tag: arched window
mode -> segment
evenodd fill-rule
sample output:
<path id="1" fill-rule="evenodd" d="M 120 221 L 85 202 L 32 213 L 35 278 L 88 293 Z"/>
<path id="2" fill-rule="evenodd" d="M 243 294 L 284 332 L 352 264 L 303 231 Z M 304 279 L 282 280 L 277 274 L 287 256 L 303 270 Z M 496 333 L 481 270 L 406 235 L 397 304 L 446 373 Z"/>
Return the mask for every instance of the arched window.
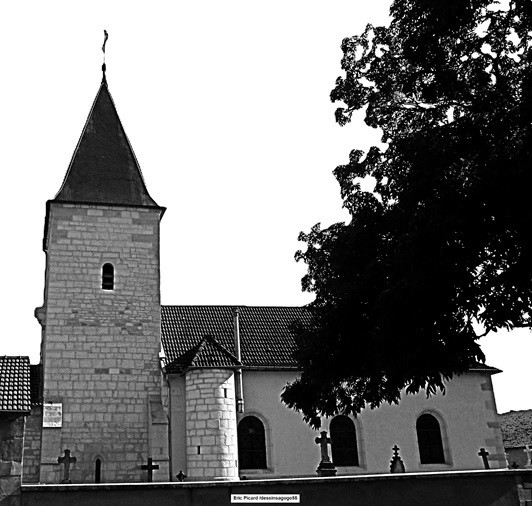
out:
<path id="1" fill-rule="evenodd" d="M 107 290 L 114 290 L 114 266 L 110 263 L 105 263 L 102 268 L 102 289 Z"/>
<path id="2" fill-rule="evenodd" d="M 441 434 L 440 425 L 437 419 L 433 415 L 425 413 L 418 417 L 416 424 L 416 427 L 421 464 L 445 463 L 445 459 L 444 454 Z"/>
<path id="3" fill-rule="evenodd" d="M 238 448 L 240 469 L 266 469 L 266 457 L 265 434 L 264 426 L 261 420 L 254 416 L 247 416 L 242 419 L 238 425 Z"/>
<path id="4" fill-rule="evenodd" d="M 95 483 L 101 483 L 101 459 L 99 458 L 98 457 L 95 461 Z"/>
<path id="5" fill-rule="evenodd" d="M 358 466 L 359 464 L 355 425 L 349 417 L 344 415 L 339 415 L 332 419 L 329 427 L 331 440 L 331 451 L 333 464 L 337 466 Z"/>

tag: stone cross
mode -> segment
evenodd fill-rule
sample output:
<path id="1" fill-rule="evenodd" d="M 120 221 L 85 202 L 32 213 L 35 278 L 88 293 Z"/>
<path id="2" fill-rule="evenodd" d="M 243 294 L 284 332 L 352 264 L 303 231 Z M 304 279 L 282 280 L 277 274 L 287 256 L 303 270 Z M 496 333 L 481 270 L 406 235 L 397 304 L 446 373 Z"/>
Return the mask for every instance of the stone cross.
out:
<path id="1" fill-rule="evenodd" d="M 328 455 L 328 445 L 332 443 L 331 439 L 327 437 L 327 431 L 320 431 L 321 436 L 315 438 L 315 443 L 320 445 L 321 455 L 321 460 L 318 467 L 316 471 L 320 476 L 336 476 L 337 471 L 334 465 L 331 461 Z"/>
<path id="2" fill-rule="evenodd" d="M 148 464 L 146 465 L 142 465 L 141 468 L 143 470 L 147 470 L 148 472 L 148 482 L 152 482 L 153 480 L 153 470 L 155 470 L 159 469 L 159 465 L 157 464 L 153 464 L 153 460 L 150 456 L 148 459 Z"/>
<path id="3" fill-rule="evenodd" d="M 327 437 L 327 432 L 325 431 L 320 431 L 321 437 L 316 437 L 315 439 L 315 443 L 320 445 L 321 455 L 321 461 L 324 462 L 330 462 L 330 460 L 328 454 L 328 444 L 331 444 L 331 439 Z"/>
<path id="4" fill-rule="evenodd" d="M 390 472 L 393 473 L 405 473 L 405 467 L 403 462 L 400 456 L 399 455 L 399 448 L 396 444 L 392 449 L 394 453 L 391 461 L 390 462 Z"/>
<path id="5" fill-rule="evenodd" d="M 484 448 L 481 448 L 478 454 L 482 458 L 485 469 L 490 469 L 489 463 L 487 458 L 489 454 Z"/>
<path id="6" fill-rule="evenodd" d="M 525 452 L 527 455 L 527 462 L 525 466 L 525 468 L 530 469 L 532 468 L 531 456 L 532 454 L 532 449 L 530 449 L 529 445 L 525 445 L 525 449 L 522 451 Z"/>
<path id="7" fill-rule="evenodd" d="M 70 465 L 77 461 L 76 457 L 72 457 L 69 449 L 66 449 L 63 457 L 58 457 L 58 463 L 64 465 L 64 477 L 61 483 L 71 484 L 70 475 Z"/>

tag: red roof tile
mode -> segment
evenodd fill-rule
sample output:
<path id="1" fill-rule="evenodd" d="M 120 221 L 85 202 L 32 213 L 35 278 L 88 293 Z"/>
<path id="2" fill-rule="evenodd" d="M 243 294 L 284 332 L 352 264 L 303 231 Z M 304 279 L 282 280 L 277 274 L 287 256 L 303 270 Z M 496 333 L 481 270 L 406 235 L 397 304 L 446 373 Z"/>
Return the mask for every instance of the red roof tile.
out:
<path id="1" fill-rule="evenodd" d="M 28 357 L 1 356 L 0 359 L 0 411 L 6 412 L 29 412 L 31 408 L 30 379 L 30 365 Z"/>
<path id="2" fill-rule="evenodd" d="M 308 311 L 301 307 L 216 306 L 162 306 L 162 341 L 168 365 L 197 347 L 205 336 L 210 335 L 224 348 L 235 356 L 233 320 L 233 308 L 239 307 L 239 322 L 241 346 L 241 360 L 244 368 L 297 369 L 297 364 L 293 357 L 295 348 L 294 337 L 290 329 L 296 321 L 309 322 L 310 316 Z M 212 361 L 214 367 L 217 361 L 213 354 Z"/>

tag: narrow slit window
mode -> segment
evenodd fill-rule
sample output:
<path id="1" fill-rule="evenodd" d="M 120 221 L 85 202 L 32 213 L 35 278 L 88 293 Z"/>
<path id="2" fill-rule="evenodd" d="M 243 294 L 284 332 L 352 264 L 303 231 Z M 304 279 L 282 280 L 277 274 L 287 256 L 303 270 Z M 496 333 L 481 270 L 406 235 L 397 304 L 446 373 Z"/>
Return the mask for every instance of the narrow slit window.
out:
<path id="1" fill-rule="evenodd" d="M 105 263 L 102 268 L 102 289 L 107 290 L 114 290 L 114 266 L 110 263 Z"/>
<path id="2" fill-rule="evenodd" d="M 95 483 L 101 483 L 101 459 L 97 458 L 95 461 Z"/>

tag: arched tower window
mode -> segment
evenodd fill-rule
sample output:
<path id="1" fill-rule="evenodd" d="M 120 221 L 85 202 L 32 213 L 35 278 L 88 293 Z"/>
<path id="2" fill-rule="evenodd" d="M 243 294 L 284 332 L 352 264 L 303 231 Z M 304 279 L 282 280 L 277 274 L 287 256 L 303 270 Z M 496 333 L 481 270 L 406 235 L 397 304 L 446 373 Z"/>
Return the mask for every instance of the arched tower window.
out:
<path id="1" fill-rule="evenodd" d="M 264 425 L 260 419 L 254 416 L 246 416 L 238 423 L 238 448 L 240 469 L 266 469 L 266 456 L 265 433 Z"/>
<path id="2" fill-rule="evenodd" d="M 359 462 L 356 435 L 356 431 L 354 423 L 348 416 L 340 415 L 332 419 L 329 427 L 331 440 L 331 451 L 333 464 L 337 466 L 358 466 Z"/>
<path id="3" fill-rule="evenodd" d="M 441 434 L 440 425 L 437 419 L 431 414 L 425 413 L 418 417 L 416 424 L 416 428 L 421 464 L 445 463 L 445 459 L 444 454 Z"/>
<path id="4" fill-rule="evenodd" d="M 102 289 L 107 290 L 114 290 L 114 266 L 110 263 L 105 263 L 102 268 Z"/>

